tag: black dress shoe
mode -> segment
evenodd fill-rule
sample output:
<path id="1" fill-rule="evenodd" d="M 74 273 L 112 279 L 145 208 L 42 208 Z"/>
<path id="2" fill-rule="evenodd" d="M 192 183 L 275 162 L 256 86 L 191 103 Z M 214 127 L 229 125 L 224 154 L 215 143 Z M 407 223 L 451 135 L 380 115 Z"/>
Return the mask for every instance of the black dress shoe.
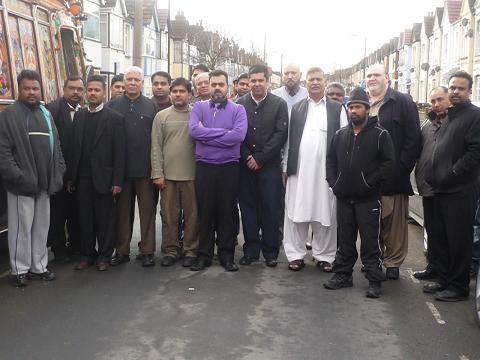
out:
<path id="1" fill-rule="evenodd" d="M 222 264 L 222 265 L 227 272 L 235 272 L 239 270 L 238 266 L 232 261 L 228 261 Z"/>
<path id="2" fill-rule="evenodd" d="M 442 284 L 435 282 L 431 283 L 428 283 L 423 286 L 423 292 L 429 294 L 434 294 L 441 291 L 445 290 L 446 286 Z"/>
<path id="3" fill-rule="evenodd" d="M 128 255 L 114 254 L 116 255 L 112 257 L 110 261 L 110 265 L 115 266 L 125 263 L 130 261 L 130 256 Z"/>
<path id="4" fill-rule="evenodd" d="M 442 291 L 440 291 L 435 293 L 434 298 L 439 301 L 449 302 L 453 302 L 460 301 L 468 300 L 469 296 L 468 292 L 463 292 L 458 290 L 446 289 Z"/>
<path id="5" fill-rule="evenodd" d="M 253 262 L 257 260 L 247 255 L 244 255 L 239 261 L 240 265 L 251 265 L 252 263 Z"/>
<path id="6" fill-rule="evenodd" d="M 277 259 L 271 258 L 267 259 L 265 259 L 265 263 L 267 267 L 275 267 L 279 264 L 278 263 Z"/>
<path id="7" fill-rule="evenodd" d="M 413 273 L 413 277 L 420 280 L 432 280 L 436 278 L 437 277 L 437 273 L 432 268 L 427 266 L 424 270 L 420 271 L 417 271 Z"/>
<path id="8" fill-rule="evenodd" d="M 196 261 L 196 257 L 187 256 L 183 258 L 182 265 L 182 266 L 188 268 L 192 266 L 195 262 Z"/>
<path id="9" fill-rule="evenodd" d="M 168 267 L 174 265 L 176 261 L 176 258 L 172 256 L 164 256 L 161 261 L 160 265 L 163 267 Z"/>
<path id="10" fill-rule="evenodd" d="M 390 280 L 398 280 L 399 278 L 399 268 L 397 267 L 388 267 L 386 270 L 386 278 Z"/>
<path id="11" fill-rule="evenodd" d="M 207 267 L 211 266 L 211 260 L 197 258 L 193 264 L 190 268 L 191 271 L 199 271 L 203 270 Z"/>
<path id="12" fill-rule="evenodd" d="M 47 269 L 45 272 L 41 273 L 35 273 L 29 272 L 28 274 L 28 278 L 34 280 L 50 281 L 55 280 L 55 274 L 51 271 Z"/>
<path id="13" fill-rule="evenodd" d="M 366 297 L 369 298 L 380 298 L 381 294 L 381 283 L 376 281 L 370 281 L 368 290 L 366 292 Z"/>
<path id="14" fill-rule="evenodd" d="M 154 256 L 153 254 L 144 254 L 142 258 L 142 266 L 145 267 L 151 267 L 155 265 Z"/>
<path id="15" fill-rule="evenodd" d="M 19 275 L 14 275 L 13 278 L 13 286 L 18 287 L 24 287 L 28 285 L 27 280 L 27 274 L 21 274 Z"/>

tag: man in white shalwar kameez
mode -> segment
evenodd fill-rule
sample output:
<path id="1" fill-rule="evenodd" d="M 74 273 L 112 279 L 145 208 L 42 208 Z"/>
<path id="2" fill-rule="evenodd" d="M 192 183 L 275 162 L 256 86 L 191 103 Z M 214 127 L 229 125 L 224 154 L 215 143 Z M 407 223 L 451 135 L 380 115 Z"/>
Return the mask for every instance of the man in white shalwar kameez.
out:
<path id="1" fill-rule="evenodd" d="M 309 238 L 308 233 L 310 226 L 313 233 L 312 249 L 313 257 L 321 268 L 328 271 L 335 257 L 337 245 L 336 212 L 336 200 L 326 180 L 326 170 L 325 166 L 327 151 L 332 138 L 336 131 L 347 124 L 347 116 L 340 103 L 330 100 L 324 95 L 325 87 L 324 72 L 318 68 L 313 68 L 308 71 L 306 80 L 309 96 L 292 107 L 290 121 L 288 155 L 284 164 L 284 170 L 288 177 L 286 188 L 286 207 L 284 223 L 284 247 L 290 270 L 300 270 L 304 265 L 304 258 L 307 252 L 305 245 Z"/>

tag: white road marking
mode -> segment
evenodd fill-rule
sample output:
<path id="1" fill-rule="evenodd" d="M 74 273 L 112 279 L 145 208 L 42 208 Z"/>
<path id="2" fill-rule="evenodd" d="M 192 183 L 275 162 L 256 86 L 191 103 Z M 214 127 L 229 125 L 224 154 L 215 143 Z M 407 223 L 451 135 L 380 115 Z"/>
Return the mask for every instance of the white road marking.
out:
<path id="1" fill-rule="evenodd" d="M 462 354 L 459 356 L 459 359 L 462 360 L 468 360 L 470 359 L 466 356 Z"/>
<path id="2" fill-rule="evenodd" d="M 443 325 L 447 323 L 442 319 L 440 314 L 439 312 L 433 303 L 429 302 L 426 302 L 427 307 L 428 307 L 436 321 L 438 322 L 436 323 Z"/>
<path id="3" fill-rule="evenodd" d="M 0 278 L 3 278 L 10 274 L 10 270 L 5 271 L 4 273 L 0 274 Z"/>
<path id="4" fill-rule="evenodd" d="M 414 272 L 411 268 L 408 268 L 407 270 L 407 274 L 408 273 L 410 277 L 413 282 L 418 284 L 419 283 L 421 282 L 413 276 Z"/>

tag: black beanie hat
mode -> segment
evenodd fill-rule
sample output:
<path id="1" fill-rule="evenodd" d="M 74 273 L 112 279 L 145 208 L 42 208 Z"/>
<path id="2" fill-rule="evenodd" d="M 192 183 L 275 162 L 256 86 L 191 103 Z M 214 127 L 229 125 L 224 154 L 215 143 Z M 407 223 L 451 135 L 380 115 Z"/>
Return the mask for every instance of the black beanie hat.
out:
<path id="1" fill-rule="evenodd" d="M 357 87 L 352 90 L 350 94 L 349 99 L 346 105 L 348 106 L 353 103 L 359 103 L 363 104 L 367 106 L 367 108 L 370 108 L 370 105 L 368 96 L 364 90 L 360 87 Z"/>

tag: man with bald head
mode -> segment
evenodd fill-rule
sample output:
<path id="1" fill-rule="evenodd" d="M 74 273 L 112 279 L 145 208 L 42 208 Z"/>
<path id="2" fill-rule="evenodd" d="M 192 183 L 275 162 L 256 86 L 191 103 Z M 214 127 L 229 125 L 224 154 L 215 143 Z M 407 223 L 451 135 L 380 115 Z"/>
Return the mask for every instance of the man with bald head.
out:
<path id="1" fill-rule="evenodd" d="M 284 68 L 283 78 L 284 86 L 283 86 L 272 91 L 273 94 L 279 96 L 287 102 L 289 113 L 294 104 L 306 98 L 308 95 L 306 88 L 300 86 L 300 82 L 302 74 L 298 65 L 294 64 L 289 64 Z"/>
<path id="2" fill-rule="evenodd" d="M 380 64 L 376 64 L 369 67 L 366 73 L 366 81 L 371 107 L 369 116 L 378 116 L 379 124 L 389 132 L 392 138 L 395 149 L 396 164 L 392 176 L 382 184 L 382 238 L 384 246 L 384 265 L 386 269 L 386 275 L 388 279 L 399 279 L 399 269 L 406 257 L 408 249 L 408 219 L 409 213 L 408 196 L 414 194 L 410 180 L 410 174 L 414 167 L 419 153 L 420 141 L 420 124 L 418 110 L 410 96 L 401 93 L 389 87 L 389 78 L 384 66 Z"/>
<path id="3" fill-rule="evenodd" d="M 210 86 L 209 73 L 207 72 L 202 72 L 204 73 L 199 73 L 195 78 L 194 83 L 195 81 L 195 87 L 197 94 L 190 103 L 194 103 L 198 101 L 202 101 L 209 100 L 211 97 L 210 90 Z"/>

